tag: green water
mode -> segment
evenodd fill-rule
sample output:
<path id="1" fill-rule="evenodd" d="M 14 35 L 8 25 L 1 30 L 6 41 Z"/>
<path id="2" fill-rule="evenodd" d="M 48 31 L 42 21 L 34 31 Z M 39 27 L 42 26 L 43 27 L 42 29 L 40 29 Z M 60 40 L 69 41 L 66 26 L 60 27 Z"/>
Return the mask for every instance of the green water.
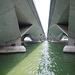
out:
<path id="1" fill-rule="evenodd" d="M 0 75 L 75 75 L 75 54 L 66 54 L 62 52 L 64 51 L 62 51 L 64 46 L 66 45 L 64 44 L 55 44 L 45 41 L 45 42 L 38 44 L 32 44 L 26 45 L 27 50 L 26 53 L 16 53 L 12 54 L 14 53 L 10 54 L 0 54 Z"/>

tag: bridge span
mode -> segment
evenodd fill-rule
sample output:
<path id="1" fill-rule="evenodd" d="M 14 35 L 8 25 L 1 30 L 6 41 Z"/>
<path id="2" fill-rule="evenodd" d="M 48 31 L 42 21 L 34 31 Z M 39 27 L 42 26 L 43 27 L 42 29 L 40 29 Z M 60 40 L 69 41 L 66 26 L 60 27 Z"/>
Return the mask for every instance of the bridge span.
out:
<path id="1" fill-rule="evenodd" d="M 48 28 L 48 38 L 49 40 L 60 41 L 65 35 L 68 39 L 68 46 L 64 47 L 63 51 L 66 52 L 75 52 L 75 0 L 51 0 L 50 9 L 49 23 Z"/>
<path id="2" fill-rule="evenodd" d="M 33 0 L 3 0 L 1 1 L 0 2 L 0 47 L 1 45 L 0 50 L 0 52 L 6 53 L 7 52 L 18 52 L 16 51 L 20 52 L 24 52 L 26 51 L 24 47 L 22 45 L 21 47 L 21 42 L 26 35 L 31 35 L 27 37 L 33 38 L 32 39 L 32 41 L 43 41 L 45 39 L 45 35 L 43 29 L 38 15 L 34 4 Z M 20 49 L 19 47 L 20 45 Z M 22 37 L 22 40 L 21 39 Z"/>

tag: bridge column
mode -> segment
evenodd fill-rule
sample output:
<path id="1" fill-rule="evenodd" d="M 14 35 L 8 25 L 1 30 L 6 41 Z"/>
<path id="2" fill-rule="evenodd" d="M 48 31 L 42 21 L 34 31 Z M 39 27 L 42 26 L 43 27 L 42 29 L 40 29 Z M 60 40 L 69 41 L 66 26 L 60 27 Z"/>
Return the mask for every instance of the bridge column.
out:
<path id="1" fill-rule="evenodd" d="M 73 39 L 69 37 L 68 40 L 68 45 L 64 47 L 63 52 L 75 52 L 75 39 Z"/>
<path id="2" fill-rule="evenodd" d="M 68 45 L 69 46 L 65 46 L 63 50 L 65 52 L 75 52 L 75 13 L 74 15 L 75 11 L 75 0 L 70 0 L 70 4 L 69 15 L 69 19 L 68 32 L 68 37 L 69 35 L 68 42 L 69 40 Z"/>
<path id="3" fill-rule="evenodd" d="M 27 50 L 22 46 L 21 45 L 21 40 L 18 38 L 21 38 L 20 29 L 19 30 L 18 20 L 16 15 L 15 8 L 13 0 L 4 0 L 0 1 L 0 53 L 4 53 L 17 52 L 24 52 Z"/>

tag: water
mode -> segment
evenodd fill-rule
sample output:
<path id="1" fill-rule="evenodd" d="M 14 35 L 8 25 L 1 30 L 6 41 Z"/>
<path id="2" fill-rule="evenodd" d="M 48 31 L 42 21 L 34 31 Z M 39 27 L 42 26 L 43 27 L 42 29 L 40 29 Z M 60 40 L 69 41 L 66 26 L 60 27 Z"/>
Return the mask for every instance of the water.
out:
<path id="1" fill-rule="evenodd" d="M 10 54 L 0 54 L 0 75 L 75 75 L 75 54 L 66 54 L 62 52 L 64 51 L 62 51 L 64 46 L 66 45 L 64 44 L 56 44 L 45 41 L 45 42 L 38 44 L 32 44 L 26 45 L 27 51 L 26 53 L 16 53 L 12 54 L 14 53 Z"/>

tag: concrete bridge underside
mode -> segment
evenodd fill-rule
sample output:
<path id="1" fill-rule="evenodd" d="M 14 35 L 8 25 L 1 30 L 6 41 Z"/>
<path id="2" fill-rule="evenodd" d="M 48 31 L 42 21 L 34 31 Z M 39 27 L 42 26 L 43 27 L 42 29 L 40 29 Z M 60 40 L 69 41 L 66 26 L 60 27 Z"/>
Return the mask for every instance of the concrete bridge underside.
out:
<path id="1" fill-rule="evenodd" d="M 28 36 L 29 37 L 34 41 L 43 41 L 45 39 L 45 35 L 39 18 L 34 4 L 33 1 L 34 0 L 2 0 L 0 3 L 0 52 L 4 53 L 11 52 L 26 52 L 25 47 L 21 46 L 21 40 L 24 41 L 24 37 Z M 51 0 L 50 11 L 49 21 L 48 32 L 48 39 L 51 40 L 58 41 L 62 39 L 64 35 L 68 37 L 68 46 L 65 46 L 63 51 L 66 52 L 75 52 L 75 24 L 74 26 L 75 22 L 75 1 L 73 0 Z"/>
<path id="2" fill-rule="evenodd" d="M 51 40 L 59 41 L 60 40 L 64 37 L 62 36 L 67 36 L 68 38 L 68 46 L 64 47 L 64 50 L 62 51 L 67 52 L 75 52 L 75 0 L 51 0 L 50 11 L 49 21 L 48 32 L 48 39 Z"/>
<path id="3" fill-rule="evenodd" d="M 28 34 L 32 36 L 33 37 L 31 37 L 33 41 L 39 41 L 39 40 L 41 41 L 45 39 L 45 35 L 40 21 L 36 10 L 35 6 L 33 2 L 33 0 L 3 0 L 1 1 L 0 2 L 0 52 L 4 53 L 9 52 L 25 52 L 25 48 L 22 46 L 21 45 L 21 37 L 23 37 L 27 35 Z M 13 51 L 16 49 L 18 51 Z"/>

